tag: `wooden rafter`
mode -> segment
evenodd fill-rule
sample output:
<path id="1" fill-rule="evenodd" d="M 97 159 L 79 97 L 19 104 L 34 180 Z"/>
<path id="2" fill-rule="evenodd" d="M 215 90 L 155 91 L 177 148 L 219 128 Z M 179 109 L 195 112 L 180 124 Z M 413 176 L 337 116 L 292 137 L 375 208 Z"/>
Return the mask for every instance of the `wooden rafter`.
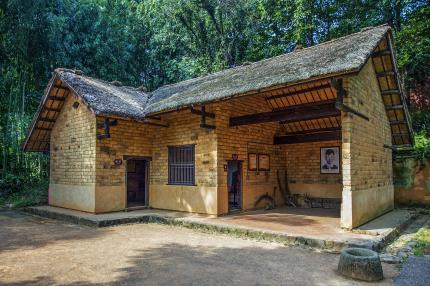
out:
<path id="1" fill-rule="evenodd" d="M 201 128 L 210 129 L 214 129 L 217 127 L 214 125 L 207 124 L 206 119 L 208 117 L 213 119 L 215 118 L 215 114 L 211 112 L 207 112 L 204 105 L 201 108 L 201 110 L 198 110 L 193 107 L 191 107 L 191 113 L 202 116 L 201 117 L 201 121 L 200 126 Z"/>
<path id="2" fill-rule="evenodd" d="M 67 97 L 53 96 L 48 96 L 47 100 L 48 98 L 48 100 L 61 101 L 65 101 L 65 98 Z"/>
<path id="3" fill-rule="evenodd" d="M 293 144 L 311 142 L 329 141 L 336 140 L 341 140 L 341 131 L 342 130 L 338 129 L 337 130 L 333 130 L 324 132 L 318 132 L 303 134 L 289 134 L 284 136 L 280 136 L 274 137 L 274 143 L 275 145 L 286 144 Z"/>
<path id="4" fill-rule="evenodd" d="M 105 118 L 104 122 L 102 123 L 97 123 L 97 128 L 99 129 L 103 128 L 104 129 L 104 133 L 101 134 L 97 133 L 96 136 L 97 139 L 101 139 L 110 138 L 110 127 L 115 126 L 118 124 L 118 121 L 115 119 L 111 121 L 109 118 Z"/>
<path id="5" fill-rule="evenodd" d="M 52 129 L 51 128 L 39 127 L 36 126 L 34 129 L 46 131 L 51 131 Z"/>
<path id="6" fill-rule="evenodd" d="M 40 121 L 52 123 L 55 123 L 55 120 L 54 119 L 44 118 L 39 118 L 38 120 Z"/>
<path id="7" fill-rule="evenodd" d="M 380 72 L 375 75 L 378 77 L 394 76 L 395 74 L 395 72 L 393 71 L 383 71 L 385 72 Z"/>
<path id="8" fill-rule="evenodd" d="M 61 108 L 55 108 L 47 107 L 43 107 L 43 110 L 46 111 L 60 112 L 61 110 Z"/>
<path id="9" fill-rule="evenodd" d="M 390 49 L 385 49 L 387 50 L 383 50 L 377 51 L 372 53 L 372 57 L 379 57 L 384 56 L 391 55 L 391 53 Z"/>
<path id="10" fill-rule="evenodd" d="M 308 120 L 336 116 L 340 115 L 340 112 L 335 107 L 334 101 L 330 100 L 329 101 L 315 102 L 287 107 L 281 110 L 275 110 L 275 111 L 252 114 L 241 116 L 231 117 L 229 121 L 229 127 L 262 123 L 275 122 L 279 122 L 284 123 Z"/>
<path id="11" fill-rule="evenodd" d="M 385 109 L 388 110 L 403 109 L 403 105 L 393 105 L 389 106 L 386 106 Z"/>
<path id="12" fill-rule="evenodd" d="M 394 121 L 390 121 L 388 122 L 392 125 L 404 124 L 406 124 L 408 123 L 404 120 L 392 120 Z"/>
<path id="13" fill-rule="evenodd" d="M 407 108 L 402 90 L 401 83 L 398 77 L 398 73 L 392 45 L 391 33 L 387 35 L 372 54 L 372 59 L 378 81 L 380 92 L 384 102 L 392 132 L 392 143 L 396 146 L 411 146 L 413 143 L 412 129 Z"/>
<path id="14" fill-rule="evenodd" d="M 67 87 L 55 85 L 54 88 L 56 88 L 60 90 L 63 90 L 68 91 L 69 89 Z"/>
<path id="15" fill-rule="evenodd" d="M 168 128 L 170 124 L 164 123 L 161 122 L 161 118 L 159 119 L 152 118 L 148 118 L 144 120 L 143 121 L 142 123 L 150 125 L 159 127 L 163 127 Z"/>
<path id="16" fill-rule="evenodd" d="M 332 86 L 329 84 L 323 84 L 325 85 L 316 86 L 306 89 L 290 92 L 286 92 L 282 94 L 268 97 L 264 98 L 267 100 L 265 101 L 268 101 L 285 97 L 289 97 L 301 94 L 309 93 L 315 91 L 321 90 L 326 88 L 330 88 Z"/>
<path id="17" fill-rule="evenodd" d="M 337 127 L 319 128 L 303 130 L 300 131 L 290 132 L 287 133 L 286 136 L 295 135 L 308 134 L 322 132 L 328 132 L 341 130 L 341 127 L 339 126 Z"/>
<path id="18" fill-rule="evenodd" d="M 400 91 L 396 89 L 391 89 L 393 90 L 385 90 L 381 91 L 381 95 L 385 96 L 386 95 L 400 94 Z"/>
<path id="19" fill-rule="evenodd" d="M 336 104 L 336 108 L 340 110 L 341 111 L 351 113 L 360 117 L 368 121 L 369 121 L 369 118 L 365 115 L 348 106 L 343 103 L 343 99 L 347 92 L 346 91 L 343 87 L 342 83 L 342 79 L 338 79 L 332 81 L 331 85 L 336 89 L 337 93 Z"/>

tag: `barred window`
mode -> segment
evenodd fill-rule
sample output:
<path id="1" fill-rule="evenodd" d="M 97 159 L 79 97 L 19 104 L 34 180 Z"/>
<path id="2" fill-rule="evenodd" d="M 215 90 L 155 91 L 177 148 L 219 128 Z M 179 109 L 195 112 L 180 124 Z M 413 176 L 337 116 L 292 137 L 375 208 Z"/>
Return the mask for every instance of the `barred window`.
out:
<path id="1" fill-rule="evenodd" d="M 183 146 L 168 146 L 168 183 L 175 185 L 195 185 L 195 145 L 185 145 Z"/>

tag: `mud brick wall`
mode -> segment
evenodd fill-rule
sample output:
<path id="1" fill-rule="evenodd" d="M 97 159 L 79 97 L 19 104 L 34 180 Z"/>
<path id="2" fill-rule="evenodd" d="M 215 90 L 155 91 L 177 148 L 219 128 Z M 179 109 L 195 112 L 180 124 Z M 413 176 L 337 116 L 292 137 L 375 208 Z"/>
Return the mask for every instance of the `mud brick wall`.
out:
<path id="1" fill-rule="evenodd" d="M 229 118 L 233 116 L 237 116 L 261 112 L 272 111 L 262 95 L 242 97 L 215 104 L 211 108 L 216 112 L 216 131 L 218 143 L 218 212 L 221 214 L 228 212 L 228 197 L 227 174 L 224 168 L 228 160 L 232 160 L 232 154 L 238 154 L 238 160 L 242 160 L 242 187 L 243 193 L 242 204 L 242 208 L 247 209 L 251 209 L 255 207 L 255 203 L 260 196 L 267 193 L 272 195 L 276 186 L 276 201 L 278 205 L 282 204 L 283 199 L 278 187 L 276 174 L 277 170 L 283 172 L 285 169 L 285 153 L 282 146 L 277 146 L 273 145 L 273 138 L 279 127 L 279 123 L 270 123 L 241 126 L 229 128 Z M 261 153 L 270 155 L 270 171 L 248 171 L 248 153 Z"/>
<path id="2" fill-rule="evenodd" d="M 258 124 L 229 128 L 229 117 L 262 112 L 271 110 L 263 96 L 258 95 L 241 97 L 207 105 L 207 111 L 216 113 L 216 119 L 207 119 L 207 123 L 216 125 L 216 130 L 200 128 L 200 116 L 191 113 L 189 109 L 162 114 L 162 121 L 169 124 L 168 129 L 126 120 L 118 120 L 118 125 L 110 127 L 111 138 L 96 140 L 96 132 L 102 133 L 103 129 L 96 129 L 96 122 L 103 123 L 104 117 L 97 117 L 87 109 L 83 103 L 75 110 L 72 105 L 76 98 L 69 96 L 52 132 L 51 149 L 50 204 L 93 212 L 104 212 L 122 210 L 126 205 L 126 161 L 116 167 L 114 159 L 124 159 L 125 155 L 151 157 L 150 167 L 149 206 L 156 208 L 214 214 L 228 213 L 228 197 L 227 172 L 223 169 L 234 153 L 242 163 L 242 209 L 252 209 L 260 196 L 267 193 L 272 195 L 276 187 L 276 203 L 281 206 L 282 199 L 277 180 L 277 172 L 283 173 L 287 171 L 290 187 L 293 193 L 306 193 L 316 197 L 339 197 L 342 192 L 342 226 L 349 228 L 359 225 L 393 208 L 393 188 L 391 151 L 382 146 L 391 143 L 391 133 L 372 63 L 368 62 L 359 74 L 343 81 L 348 93 L 344 103 L 368 116 L 370 121 L 346 113 L 342 113 L 342 142 L 336 141 L 273 146 L 273 137 L 280 132 L 278 123 Z M 168 146 L 195 144 L 195 186 L 168 185 Z M 320 174 L 320 147 L 341 146 L 342 174 Z M 270 171 L 248 171 L 248 153 L 262 153 L 270 155 Z"/>
<path id="3" fill-rule="evenodd" d="M 95 199 L 94 195 L 96 176 L 95 172 L 96 144 L 95 115 L 75 96 L 71 93 L 66 99 L 65 103 L 51 132 L 50 153 L 50 173 L 49 204 L 51 205 L 93 212 L 95 207 Z M 78 108 L 73 108 L 73 102 L 80 102 Z"/>
<path id="4" fill-rule="evenodd" d="M 350 113 L 342 113 L 342 135 L 343 185 L 342 226 L 348 228 L 357 226 L 393 208 L 393 194 L 392 157 L 391 150 L 384 148 L 384 144 L 391 145 L 391 131 L 382 98 L 380 92 L 372 62 L 370 59 L 357 76 L 344 80 L 344 85 L 348 93 L 344 101 L 345 104 L 369 117 L 369 122 Z"/>
<path id="5" fill-rule="evenodd" d="M 153 150 L 153 159 L 151 167 L 150 205 L 155 208 L 168 209 L 200 213 L 217 214 L 217 142 L 216 131 L 200 128 L 200 116 L 193 114 L 188 109 L 182 111 L 169 113 L 162 116 L 163 122 L 169 123 L 169 128 L 158 127 L 154 135 L 152 150 Z M 188 145 L 195 144 L 195 186 L 168 185 L 168 146 Z"/>
<path id="6" fill-rule="evenodd" d="M 153 126 L 134 121 L 117 119 L 117 126 L 110 126 L 110 138 L 100 139 L 96 139 L 96 148 L 97 152 L 96 161 L 96 212 L 106 212 L 124 209 L 126 205 L 126 160 L 122 159 L 127 155 L 132 156 L 141 156 L 152 157 L 152 147 L 154 136 Z M 105 118 L 103 117 L 97 117 L 97 123 L 104 124 Z M 124 161 L 121 165 L 115 165 L 116 158 Z M 101 134 L 104 132 L 104 128 L 98 128 L 97 132 Z"/>
<path id="7" fill-rule="evenodd" d="M 325 142 L 316 142 L 285 145 L 286 155 L 287 177 L 288 177 L 289 187 L 292 193 L 304 195 L 306 194 L 312 197 L 331 198 L 342 198 L 342 174 L 321 174 L 320 165 L 320 147 L 341 147 L 341 141 L 327 141 Z"/>
<path id="8" fill-rule="evenodd" d="M 393 162 L 394 195 L 396 204 L 407 205 L 413 205 L 430 206 L 430 166 L 428 158 L 422 159 L 409 158 Z"/>

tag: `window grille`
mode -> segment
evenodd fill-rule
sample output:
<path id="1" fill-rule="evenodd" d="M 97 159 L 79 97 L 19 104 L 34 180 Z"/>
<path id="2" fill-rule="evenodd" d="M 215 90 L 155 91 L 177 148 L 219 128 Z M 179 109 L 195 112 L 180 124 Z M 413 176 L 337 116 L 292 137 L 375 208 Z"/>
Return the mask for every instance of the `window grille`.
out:
<path id="1" fill-rule="evenodd" d="M 183 146 L 168 146 L 168 183 L 175 185 L 195 185 L 195 145 L 185 145 Z"/>

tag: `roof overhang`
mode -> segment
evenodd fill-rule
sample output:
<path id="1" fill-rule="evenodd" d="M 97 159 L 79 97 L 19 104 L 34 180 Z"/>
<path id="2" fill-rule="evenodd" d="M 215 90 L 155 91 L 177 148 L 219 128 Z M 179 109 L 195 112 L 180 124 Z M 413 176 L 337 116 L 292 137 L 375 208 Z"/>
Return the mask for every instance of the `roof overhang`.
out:
<path id="1" fill-rule="evenodd" d="M 79 97 L 95 115 L 145 122 L 156 115 L 164 114 L 190 108 L 194 106 L 214 103 L 240 97 L 262 94 L 269 94 L 274 91 L 282 89 L 293 90 L 297 87 L 318 85 L 318 82 L 328 82 L 338 79 L 357 75 L 368 60 L 372 59 L 381 93 L 386 109 L 393 137 L 392 146 L 413 146 L 413 133 L 410 118 L 398 73 L 393 45 L 391 30 L 384 26 L 373 28 L 378 30 L 378 38 L 373 37 L 372 42 L 366 48 L 366 53 L 362 52 L 363 62 L 351 68 L 329 73 L 325 73 L 294 81 L 288 81 L 262 85 L 256 88 L 244 82 L 242 87 L 238 88 L 241 92 L 234 92 L 216 97 L 198 97 L 179 100 L 182 96 L 180 92 L 160 99 L 160 101 L 173 101 L 155 112 L 146 106 L 151 104 L 146 100 L 147 94 L 130 87 L 118 87 L 106 82 L 91 78 L 62 69 L 55 70 L 32 121 L 23 146 L 24 151 L 49 151 L 50 132 L 63 106 L 66 97 L 71 93 Z M 178 84 L 182 89 L 184 85 L 191 89 L 196 88 L 200 84 L 205 84 L 204 79 L 212 80 L 224 72 L 199 78 L 196 84 L 193 80 Z M 102 101 L 106 101 L 122 110 L 107 113 Z M 154 92 L 162 93 L 168 87 L 162 87 Z M 262 67 L 263 60 L 257 66 Z M 155 100 L 152 96 L 149 100 Z M 133 109 L 133 112 L 126 112 Z"/>

